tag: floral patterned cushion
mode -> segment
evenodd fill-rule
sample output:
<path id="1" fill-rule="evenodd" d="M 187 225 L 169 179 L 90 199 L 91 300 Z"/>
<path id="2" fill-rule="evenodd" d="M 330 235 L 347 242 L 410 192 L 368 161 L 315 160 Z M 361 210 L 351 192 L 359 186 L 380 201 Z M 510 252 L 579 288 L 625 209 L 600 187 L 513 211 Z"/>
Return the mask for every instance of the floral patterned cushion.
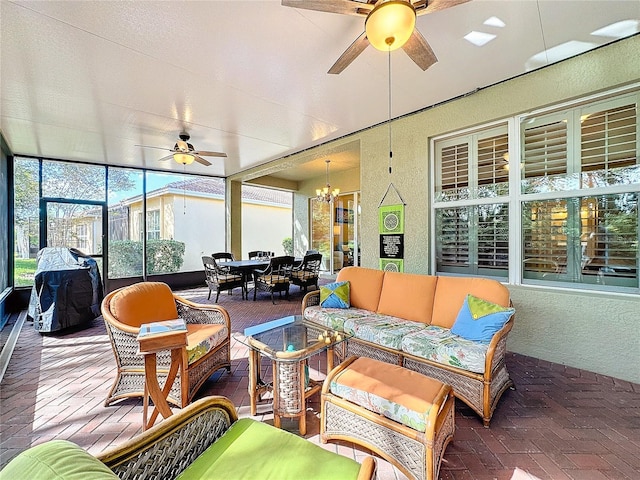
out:
<path id="1" fill-rule="evenodd" d="M 335 308 L 324 308 L 316 305 L 308 307 L 304 310 L 304 317 L 310 321 L 338 331 L 344 330 L 344 324 L 345 320 L 352 318 L 367 316 L 371 315 L 371 312 L 367 310 L 354 308 L 345 309 Z"/>
<path id="2" fill-rule="evenodd" d="M 201 358 L 210 351 L 225 341 L 228 335 L 227 328 L 223 325 L 201 324 L 188 324 L 187 327 L 188 332 L 187 337 L 187 348 L 188 364 L 191 365 Z"/>
<path id="3" fill-rule="evenodd" d="M 402 339 L 405 335 L 425 329 L 426 325 L 418 322 L 403 320 L 392 316 L 370 313 L 370 316 L 351 318 L 347 319 L 344 323 L 344 331 L 351 333 L 357 338 L 371 342 L 389 348 L 400 350 Z"/>
<path id="4" fill-rule="evenodd" d="M 453 366 L 476 373 L 484 373 L 486 353 L 489 345 L 465 339 L 452 333 L 449 329 L 436 326 L 428 326 L 421 330 L 405 335 L 402 340 L 401 348 L 404 352 L 436 362 Z"/>

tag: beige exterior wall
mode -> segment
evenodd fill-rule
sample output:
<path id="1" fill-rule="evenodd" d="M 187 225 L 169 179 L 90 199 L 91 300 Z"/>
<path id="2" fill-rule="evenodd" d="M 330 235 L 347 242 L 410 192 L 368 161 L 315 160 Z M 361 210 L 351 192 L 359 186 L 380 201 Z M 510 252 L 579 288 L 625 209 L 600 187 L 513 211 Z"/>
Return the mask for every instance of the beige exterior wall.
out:
<path id="1" fill-rule="evenodd" d="M 147 211 L 160 209 L 161 238 L 185 242 L 184 261 L 181 272 L 203 270 L 201 257 L 216 252 L 225 251 L 225 215 L 224 200 L 179 194 L 148 198 L 147 203 Z M 242 257 L 245 259 L 249 250 L 270 250 L 283 255 L 282 239 L 291 236 L 292 208 L 278 207 L 247 202 L 242 202 L 243 212 L 243 250 Z M 139 239 L 138 219 L 142 206 L 142 202 L 131 205 L 132 229 L 132 239 Z M 261 246 L 253 248 L 254 243 Z"/>
<path id="2" fill-rule="evenodd" d="M 430 273 L 430 169 L 429 140 L 434 137 L 597 93 L 640 81 L 640 37 L 636 36 L 511 80 L 393 122 L 393 174 L 388 174 L 388 134 L 386 125 L 364 131 L 342 139 L 338 142 L 360 141 L 360 187 L 362 202 L 361 232 L 362 266 L 377 268 L 379 255 L 377 214 L 378 205 L 391 181 L 397 187 L 407 204 L 405 212 L 405 272 Z M 632 295 L 509 286 L 517 312 L 515 326 L 509 337 L 508 349 L 515 352 L 640 383 L 640 296 Z M 336 148 L 336 141 L 303 153 L 318 157 Z M 339 173 L 331 175 L 332 183 L 342 188 L 343 177 Z M 290 156 L 287 161 L 296 161 Z"/>
<path id="3" fill-rule="evenodd" d="M 292 209 L 283 207 L 246 202 L 242 202 L 242 258 L 248 258 L 248 252 L 255 250 L 264 250 L 274 252 L 276 256 L 285 255 L 282 243 L 285 238 L 292 237 Z"/>

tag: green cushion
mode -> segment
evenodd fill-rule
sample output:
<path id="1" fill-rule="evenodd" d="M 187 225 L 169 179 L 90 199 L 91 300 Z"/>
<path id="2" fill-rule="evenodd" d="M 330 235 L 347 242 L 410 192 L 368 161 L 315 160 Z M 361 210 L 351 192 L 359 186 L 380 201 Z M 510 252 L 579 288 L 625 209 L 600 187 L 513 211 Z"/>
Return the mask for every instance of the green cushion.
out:
<path id="1" fill-rule="evenodd" d="M 217 441 L 212 445 L 178 476 L 178 480 L 187 480 L 219 478 L 224 479 L 298 480 L 303 479 L 323 479 L 332 480 L 357 478 L 360 465 L 354 460 L 326 450 L 302 438 L 269 425 L 247 418 L 239 420 Z"/>
<path id="2" fill-rule="evenodd" d="M 0 477 L 9 479 L 48 480 L 111 480 L 119 478 L 108 467 L 77 445 L 65 440 L 53 440 L 25 450 L 17 456 L 2 469 Z"/>

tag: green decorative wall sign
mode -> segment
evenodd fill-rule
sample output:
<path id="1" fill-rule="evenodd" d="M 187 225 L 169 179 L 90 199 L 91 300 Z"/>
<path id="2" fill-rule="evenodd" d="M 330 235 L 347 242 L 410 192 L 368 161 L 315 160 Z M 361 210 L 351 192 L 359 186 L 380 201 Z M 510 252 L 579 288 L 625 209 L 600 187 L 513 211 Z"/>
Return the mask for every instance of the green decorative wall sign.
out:
<path id="1" fill-rule="evenodd" d="M 379 206 L 379 234 L 404 234 L 404 205 L 401 204 L 397 205 Z"/>
<path id="2" fill-rule="evenodd" d="M 403 272 L 404 268 L 403 259 L 384 259 L 380 258 L 380 269 L 385 271 L 396 272 Z"/>

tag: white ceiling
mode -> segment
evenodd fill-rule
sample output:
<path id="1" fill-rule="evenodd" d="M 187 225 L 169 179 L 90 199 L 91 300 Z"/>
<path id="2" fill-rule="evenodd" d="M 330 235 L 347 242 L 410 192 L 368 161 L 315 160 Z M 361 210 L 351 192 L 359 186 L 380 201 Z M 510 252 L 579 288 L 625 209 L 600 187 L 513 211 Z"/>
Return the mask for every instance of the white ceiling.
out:
<path id="1" fill-rule="evenodd" d="M 181 129 L 187 130 L 196 149 L 227 152 L 228 159 L 211 158 L 212 166 L 190 165 L 190 172 L 228 176 L 385 121 L 388 117 L 388 55 L 370 47 L 338 76 L 325 73 L 364 28 L 363 18 L 283 7 L 278 0 L 246 1 L 1 1 L 1 131 L 15 154 L 182 171 L 182 167 L 172 161 L 158 163 L 164 152 L 134 146 L 140 144 L 172 148 Z M 640 21 L 640 0 L 507 0 L 499 1 L 477 0 L 418 18 L 417 26 L 440 60 L 424 73 L 400 50 L 392 53 L 392 117 L 401 116 L 638 32 Z M 282 172 L 283 178 L 298 179 L 324 171 L 324 158 L 315 160 L 315 168 Z M 482 48 L 470 43 L 463 37 L 473 31 L 497 35 Z M 597 34 L 598 30 L 616 23 L 620 32 Z M 491 16 L 502 20 L 504 28 L 484 24 Z M 339 160 L 332 160 L 331 169 L 340 169 Z"/>

